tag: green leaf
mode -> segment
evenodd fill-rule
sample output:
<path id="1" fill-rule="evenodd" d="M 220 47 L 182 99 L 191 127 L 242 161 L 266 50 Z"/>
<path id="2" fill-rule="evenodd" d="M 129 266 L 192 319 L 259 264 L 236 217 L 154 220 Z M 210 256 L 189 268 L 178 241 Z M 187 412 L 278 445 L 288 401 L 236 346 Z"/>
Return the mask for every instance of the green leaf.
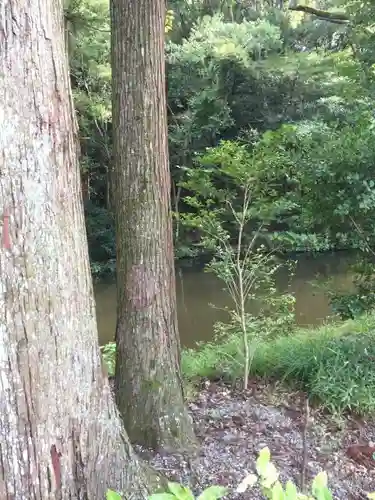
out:
<path id="1" fill-rule="evenodd" d="M 262 481 L 262 486 L 266 488 L 271 488 L 274 483 L 278 480 L 279 474 L 276 468 L 273 463 L 268 463 L 266 467 Z"/>
<path id="2" fill-rule="evenodd" d="M 314 496 L 317 500 L 332 500 L 333 496 L 327 486 L 328 480 L 327 474 L 325 471 L 321 471 L 314 479 L 312 485 L 312 492 Z"/>
<path id="3" fill-rule="evenodd" d="M 281 484 L 278 480 L 273 486 L 271 492 L 271 499 L 274 500 L 284 500 L 285 497 L 282 485 Z"/>
<path id="4" fill-rule="evenodd" d="M 194 500 L 194 497 L 190 489 L 181 485 L 177 483 L 172 482 L 168 482 L 168 487 L 169 491 L 173 494 L 176 499 L 181 500 Z"/>
<path id="5" fill-rule="evenodd" d="M 271 456 L 270 451 L 268 447 L 266 447 L 259 451 L 259 456 L 256 462 L 256 467 L 257 471 L 260 476 L 265 477 L 267 472 L 268 466 L 270 462 L 270 458 Z"/>
<path id="6" fill-rule="evenodd" d="M 371 500 L 375 500 L 375 492 L 371 493 L 369 493 L 367 494 L 367 498 L 369 498 Z"/>
<path id="7" fill-rule="evenodd" d="M 122 496 L 118 493 L 112 490 L 107 490 L 106 496 L 106 500 L 122 500 Z"/>
<path id="8" fill-rule="evenodd" d="M 324 471 L 320 471 L 314 479 L 312 484 L 312 488 L 313 494 L 316 492 L 320 491 L 327 487 L 328 481 L 327 473 Z"/>
<path id="9" fill-rule="evenodd" d="M 197 500 L 217 500 L 221 498 L 227 494 L 227 488 L 226 488 L 222 486 L 211 486 L 207 488 L 199 495 L 199 496 Z"/>
<path id="10" fill-rule="evenodd" d="M 328 487 L 324 488 L 320 495 L 317 498 L 317 500 L 333 500 L 333 496 L 330 490 L 329 490 Z"/>
<path id="11" fill-rule="evenodd" d="M 288 480 L 285 487 L 285 499 L 288 500 L 295 500 L 298 498 L 298 494 L 297 489 L 295 485 L 292 481 Z"/>

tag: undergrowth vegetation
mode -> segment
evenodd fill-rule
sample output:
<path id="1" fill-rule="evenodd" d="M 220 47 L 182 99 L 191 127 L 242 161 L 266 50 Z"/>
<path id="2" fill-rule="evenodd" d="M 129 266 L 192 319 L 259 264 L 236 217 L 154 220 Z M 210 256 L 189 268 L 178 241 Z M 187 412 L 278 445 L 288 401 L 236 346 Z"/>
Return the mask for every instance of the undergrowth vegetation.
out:
<path id="1" fill-rule="evenodd" d="M 258 485 L 265 499 L 290 500 L 332 500 L 333 496 L 329 488 L 327 473 L 323 471 L 317 474 L 313 480 L 308 494 L 301 493 L 294 482 L 289 479 L 284 486 L 279 479 L 279 473 L 271 460 L 270 448 L 266 447 L 260 450 L 256 465 L 256 474 L 251 473 L 247 475 L 237 488 L 236 493 L 242 493 Z M 211 486 L 207 488 L 196 498 L 189 488 L 179 484 L 170 482 L 168 485 L 168 492 L 162 493 L 157 493 L 150 496 L 148 500 L 195 500 L 217 500 L 226 496 L 228 492 L 227 488 L 220 486 Z M 122 496 L 114 491 L 109 490 L 106 495 L 107 500 L 122 500 Z M 375 493 L 368 493 L 366 498 L 375 499 Z"/>
<path id="2" fill-rule="evenodd" d="M 260 341 L 251 363 L 250 374 L 282 380 L 296 385 L 306 390 L 311 398 L 318 400 L 320 405 L 333 412 L 340 412 L 350 410 L 360 414 L 368 414 L 375 411 L 375 374 L 374 370 L 375 354 L 375 315 L 369 314 L 352 321 L 328 324 L 314 329 L 297 329 L 289 334 L 282 334 L 274 338 Z M 202 378 L 223 378 L 227 380 L 233 380 L 241 375 L 244 361 L 240 334 L 233 333 L 216 341 L 202 345 L 196 350 L 190 349 L 183 352 L 182 367 L 185 378 L 190 382 Z"/>
<path id="3" fill-rule="evenodd" d="M 305 329 L 296 329 L 289 334 L 283 333 L 272 338 L 268 337 L 259 341 L 250 366 L 250 375 L 280 380 L 306 390 L 310 398 L 331 412 L 343 412 L 349 410 L 359 414 L 369 414 L 375 411 L 375 314 L 366 314 L 355 320 L 327 324 L 317 328 Z M 227 381 L 234 381 L 243 375 L 244 357 L 241 333 L 232 333 L 219 336 L 212 342 L 199 345 L 197 349 L 185 349 L 182 353 L 182 371 L 187 385 L 191 386 L 203 378 L 214 379 L 221 378 Z M 111 343 L 101 349 L 110 376 L 114 374 L 115 344 Z"/>

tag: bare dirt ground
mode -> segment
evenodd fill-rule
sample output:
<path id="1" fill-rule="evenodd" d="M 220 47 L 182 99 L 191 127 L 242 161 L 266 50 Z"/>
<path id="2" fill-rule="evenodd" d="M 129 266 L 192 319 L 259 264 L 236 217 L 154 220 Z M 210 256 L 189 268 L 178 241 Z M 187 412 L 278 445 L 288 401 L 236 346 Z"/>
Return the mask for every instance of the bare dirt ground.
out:
<path id="1" fill-rule="evenodd" d="M 307 429 L 305 408 L 306 396 L 300 392 L 289 393 L 278 384 L 268 384 L 260 380 L 252 380 L 250 389 L 245 392 L 222 384 L 206 383 L 195 400 L 188 403 L 200 443 L 200 448 L 196 457 L 188 459 L 183 453 L 175 454 L 159 453 L 149 458 L 149 463 L 173 481 L 177 481 L 190 486 L 196 495 L 209 485 L 223 485 L 229 488 L 228 499 L 253 499 L 264 498 L 258 490 L 253 489 L 241 494 L 235 492 L 236 487 L 248 473 L 255 471 L 255 462 L 259 450 L 267 445 L 270 449 L 273 461 L 280 473 L 280 478 L 283 482 L 291 478 L 299 487 L 304 469 L 307 486 L 320 470 L 327 470 L 330 486 L 335 498 L 342 500 L 367 498 L 367 493 L 375 490 L 375 419 L 364 420 L 352 416 L 334 417 L 318 409 L 310 408 Z"/>

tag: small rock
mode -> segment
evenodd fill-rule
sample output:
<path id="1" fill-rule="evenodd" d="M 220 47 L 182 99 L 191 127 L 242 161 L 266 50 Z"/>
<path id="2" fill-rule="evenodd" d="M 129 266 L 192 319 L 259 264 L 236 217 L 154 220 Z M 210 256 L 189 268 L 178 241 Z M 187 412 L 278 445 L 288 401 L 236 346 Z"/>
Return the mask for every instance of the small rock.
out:
<path id="1" fill-rule="evenodd" d="M 238 426 L 242 426 L 246 424 L 244 417 L 243 417 L 240 415 L 233 415 L 232 418 L 233 423 L 234 423 Z"/>
<path id="2" fill-rule="evenodd" d="M 227 443 L 230 443 L 238 441 L 239 437 L 237 435 L 229 433 L 228 433 L 223 436 L 222 440 Z"/>

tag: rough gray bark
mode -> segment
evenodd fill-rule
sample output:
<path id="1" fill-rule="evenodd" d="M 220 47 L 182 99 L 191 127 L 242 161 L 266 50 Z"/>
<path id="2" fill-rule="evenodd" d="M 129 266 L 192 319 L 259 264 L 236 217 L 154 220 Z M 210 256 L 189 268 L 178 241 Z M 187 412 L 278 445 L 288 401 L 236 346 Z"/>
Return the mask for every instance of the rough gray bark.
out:
<path id="1" fill-rule="evenodd" d="M 0 498 L 6 500 L 103 499 L 108 487 L 125 491 L 125 498 L 147 498 L 146 471 L 133 452 L 111 396 L 107 378 L 102 372 L 82 206 L 76 144 L 76 132 L 64 45 L 62 6 L 61 0 L 2 0 L 0 11 L 0 236 L 0 436 Z"/>
<path id="2" fill-rule="evenodd" d="M 164 45 L 164 26 L 166 5 L 164 0 L 112 0 L 113 129 L 114 133 L 114 179 L 116 212 L 118 311 L 117 326 L 116 399 L 131 440 L 152 447 L 187 448 L 194 442 L 192 423 L 184 404 L 179 361 L 179 343 L 176 308 L 174 263 L 170 201 L 170 179 L 167 138 Z"/>

